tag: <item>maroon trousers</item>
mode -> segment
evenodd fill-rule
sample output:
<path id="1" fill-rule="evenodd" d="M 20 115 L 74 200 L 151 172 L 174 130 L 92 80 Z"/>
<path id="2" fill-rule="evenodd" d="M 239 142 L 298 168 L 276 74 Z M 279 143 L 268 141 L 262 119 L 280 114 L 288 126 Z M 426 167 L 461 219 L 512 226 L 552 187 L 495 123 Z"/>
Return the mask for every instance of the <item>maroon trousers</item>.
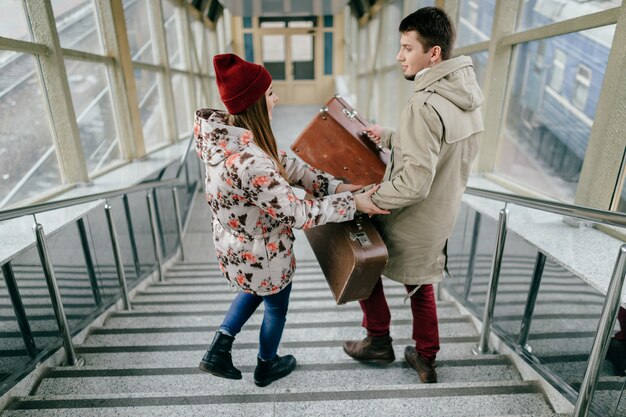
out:
<path id="1" fill-rule="evenodd" d="M 438 323 L 434 291 L 432 283 L 420 287 L 411 297 L 411 307 L 413 322 L 412 338 L 415 342 L 415 346 L 419 355 L 428 360 L 434 360 L 440 348 L 439 343 Z M 389 334 L 391 318 L 390 310 L 385 297 L 381 278 L 379 279 L 369 298 L 359 301 L 364 315 L 362 325 L 367 331 L 368 336 L 383 336 Z M 405 285 L 408 294 L 417 287 L 412 285 Z"/>

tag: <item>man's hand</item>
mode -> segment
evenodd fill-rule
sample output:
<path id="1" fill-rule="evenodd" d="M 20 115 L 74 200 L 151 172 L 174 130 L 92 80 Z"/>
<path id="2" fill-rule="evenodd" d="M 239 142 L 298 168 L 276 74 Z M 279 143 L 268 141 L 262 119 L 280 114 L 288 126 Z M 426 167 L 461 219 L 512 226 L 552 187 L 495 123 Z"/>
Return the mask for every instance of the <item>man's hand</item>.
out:
<path id="1" fill-rule="evenodd" d="M 387 210 L 384 210 L 380 208 L 373 203 L 371 199 L 371 195 L 379 189 L 380 183 L 367 191 L 354 196 L 355 200 L 356 207 L 358 211 L 365 213 L 369 215 L 378 214 L 387 214 L 391 213 Z"/>
<path id="2" fill-rule="evenodd" d="M 383 131 L 383 127 L 379 125 L 375 124 L 377 125 L 372 125 L 365 128 L 364 127 L 363 133 L 367 135 L 369 139 L 376 143 L 376 144 L 380 146 L 381 142 L 381 136 Z"/>
<path id="3" fill-rule="evenodd" d="M 363 186 L 361 185 L 350 184 L 342 183 L 336 187 L 335 193 L 340 193 L 348 191 L 351 192 L 357 191 L 363 188 Z"/>

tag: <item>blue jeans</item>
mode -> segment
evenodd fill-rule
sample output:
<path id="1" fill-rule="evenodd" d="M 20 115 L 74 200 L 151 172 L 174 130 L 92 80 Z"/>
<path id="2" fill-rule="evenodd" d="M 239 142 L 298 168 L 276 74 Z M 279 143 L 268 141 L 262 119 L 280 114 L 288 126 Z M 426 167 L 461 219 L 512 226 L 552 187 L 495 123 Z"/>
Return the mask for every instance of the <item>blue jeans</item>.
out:
<path id="1" fill-rule="evenodd" d="M 260 331 L 259 340 L 259 358 L 263 360 L 272 360 L 276 355 L 277 351 L 282 335 L 286 320 L 290 294 L 292 285 L 291 283 L 278 293 L 263 297 L 244 292 L 240 292 L 233 301 L 224 319 L 220 329 L 234 337 L 240 332 L 243 326 L 256 310 L 263 301 L 265 305 L 264 316 Z"/>

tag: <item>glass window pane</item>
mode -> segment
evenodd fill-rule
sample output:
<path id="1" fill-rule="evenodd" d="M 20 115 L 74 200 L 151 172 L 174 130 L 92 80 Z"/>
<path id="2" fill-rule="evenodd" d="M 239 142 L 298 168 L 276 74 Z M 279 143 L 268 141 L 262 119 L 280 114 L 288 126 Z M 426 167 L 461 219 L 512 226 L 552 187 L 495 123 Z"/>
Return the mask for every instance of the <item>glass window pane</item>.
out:
<path id="1" fill-rule="evenodd" d="M 313 35 L 305 34 L 307 35 L 291 35 L 291 57 L 293 69 L 293 78 L 296 80 L 311 80 L 315 78 L 314 47 L 314 39 Z"/>
<path id="2" fill-rule="evenodd" d="M 333 21 L 333 16 L 331 15 L 325 15 L 323 18 L 323 24 L 325 28 L 332 28 L 334 24 Z M 392 6 L 394 5 L 396 4 L 392 4 Z"/>
<path id="3" fill-rule="evenodd" d="M 64 48 L 89 52 L 93 52 L 99 54 L 103 54 L 103 47 L 93 4 L 93 0 L 52 0 L 52 5 L 61 46 Z"/>
<path id="4" fill-rule="evenodd" d="M 174 100 L 176 115 L 177 132 L 179 137 L 185 135 L 191 131 L 193 121 L 193 117 L 191 109 L 189 109 L 189 101 L 187 83 L 187 75 L 176 73 L 172 74 L 172 86 L 174 93 Z"/>
<path id="5" fill-rule="evenodd" d="M 105 64 L 66 59 L 65 62 L 71 94 L 88 171 L 92 173 L 98 172 L 114 161 L 121 159 L 120 143 L 112 106 L 110 89 L 108 83 L 107 69 Z"/>
<path id="6" fill-rule="evenodd" d="M 523 16 L 519 30 L 523 30 L 547 25 L 552 23 L 590 14 L 620 6 L 623 0 L 588 1 L 572 0 L 540 0 L 526 2 L 522 12 Z"/>
<path id="7" fill-rule="evenodd" d="M 309 20 L 310 21 L 289 21 L 288 23 L 288 27 L 291 28 L 313 28 L 314 26 L 314 22 Z"/>
<path id="8" fill-rule="evenodd" d="M 491 35 L 495 5 L 495 0 L 463 0 L 460 5 L 459 20 L 457 31 L 457 37 L 456 46 L 459 47 L 470 45 L 488 40 Z"/>
<path id="9" fill-rule="evenodd" d="M 608 32 L 614 32 L 614 26 L 569 34 L 519 45 L 516 49 L 516 66 L 514 70 L 512 87 L 496 170 L 500 174 L 515 182 L 550 196 L 569 202 L 573 199 L 589 138 L 607 62 L 612 39 L 606 36 Z M 575 104 L 584 98 L 584 110 Z M 546 57 L 538 61 L 532 59 L 539 54 Z M 580 90 L 580 85 L 584 85 L 584 91 Z"/>
<path id="10" fill-rule="evenodd" d="M 285 64 L 286 56 L 285 39 L 285 35 L 262 35 L 262 59 L 264 67 L 269 71 L 274 80 L 286 80 L 285 71 Z"/>
<path id="11" fill-rule="evenodd" d="M 157 64 L 150 29 L 150 24 L 148 18 L 150 11 L 145 0 L 133 1 L 135 0 L 124 0 L 124 10 L 129 44 L 131 52 L 131 57 L 133 61 L 143 62 L 153 64 Z"/>
<path id="12" fill-rule="evenodd" d="M 476 75 L 478 83 L 481 88 L 484 88 L 484 85 L 486 76 L 486 72 L 488 61 L 488 51 L 483 51 L 485 52 L 480 52 L 469 55 L 473 62 L 474 67 L 474 71 Z"/>
<path id="13" fill-rule="evenodd" d="M 182 49 L 180 46 L 179 36 L 180 30 L 179 20 L 177 17 L 176 9 L 171 5 L 169 1 L 165 0 L 162 2 L 163 6 L 163 16 L 167 47 L 167 51 L 169 59 L 170 66 L 176 68 L 185 69 L 182 54 Z"/>
<path id="14" fill-rule="evenodd" d="M 60 185 L 62 181 L 51 128 L 46 100 L 41 86 L 35 58 L 31 55 L 12 52 L 7 55 L 0 72 L 0 146 L 0 207 L 15 203 L 30 197 L 48 193 Z"/>
<path id="15" fill-rule="evenodd" d="M 253 34 L 251 33 L 246 33 L 245 32 L 244 37 L 245 61 L 246 60 L 250 62 L 254 62 L 254 53 L 253 38 Z"/>
<path id="16" fill-rule="evenodd" d="M 193 34 L 193 38 L 194 44 L 190 46 L 190 52 L 191 56 L 192 68 L 195 73 L 200 72 L 205 73 L 206 71 L 205 67 L 206 51 L 206 40 L 204 31 L 204 27 L 202 23 L 196 21 L 191 24 Z M 200 63 L 201 68 L 199 70 L 197 63 Z M 197 53 L 197 61 L 195 56 L 193 55 Z M 195 51 L 193 47 L 193 46 L 195 46 Z"/>
<path id="17" fill-rule="evenodd" d="M 243 17 L 243 27 L 246 28 L 252 28 L 252 18 L 250 17 Z"/>
<path id="18" fill-rule="evenodd" d="M 159 89 L 158 78 L 160 75 L 152 71 L 135 69 L 135 79 L 136 85 L 144 138 L 147 151 L 157 148 L 167 142 L 165 122 L 163 118 L 161 102 L 161 93 Z"/>
<path id="19" fill-rule="evenodd" d="M 0 36 L 9 38 L 29 41 L 32 40 L 23 6 L 23 0 L 2 0 L 0 3 L 0 15 L 3 17 L 0 20 Z"/>
<path id="20" fill-rule="evenodd" d="M 194 76 L 194 81 L 195 103 L 194 110 L 199 108 L 210 107 L 209 104 L 208 98 L 204 97 L 204 90 L 202 86 L 203 79 L 198 76 Z"/>
<path id="21" fill-rule="evenodd" d="M 325 32 L 324 35 L 324 75 L 333 75 L 333 32 Z"/>
<path id="22" fill-rule="evenodd" d="M 281 21 L 264 21 L 260 23 L 260 27 L 263 28 L 284 28 L 285 26 L 285 22 Z"/>

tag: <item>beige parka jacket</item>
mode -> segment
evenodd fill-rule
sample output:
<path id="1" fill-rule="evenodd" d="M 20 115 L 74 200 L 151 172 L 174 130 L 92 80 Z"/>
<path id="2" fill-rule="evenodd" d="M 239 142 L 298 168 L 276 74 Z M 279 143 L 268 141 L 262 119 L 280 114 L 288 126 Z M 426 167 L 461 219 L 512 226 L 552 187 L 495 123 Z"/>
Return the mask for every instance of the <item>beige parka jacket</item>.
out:
<path id="1" fill-rule="evenodd" d="M 476 80 L 471 59 L 465 55 L 440 62 L 424 73 L 417 76 L 414 82 L 414 93 L 402 113 L 398 132 L 386 129 L 381 136 L 381 145 L 391 149 L 391 156 L 380 188 L 371 198 L 377 206 L 392 211 L 389 216 L 375 216 L 374 221 L 386 244 L 389 252 L 389 261 L 383 273 L 386 277 L 405 284 L 418 285 L 441 282 L 446 261 L 444 248 L 453 228 L 462 195 L 466 186 L 472 163 L 477 154 L 483 123 L 480 107 L 483 101 L 483 96 Z"/>

